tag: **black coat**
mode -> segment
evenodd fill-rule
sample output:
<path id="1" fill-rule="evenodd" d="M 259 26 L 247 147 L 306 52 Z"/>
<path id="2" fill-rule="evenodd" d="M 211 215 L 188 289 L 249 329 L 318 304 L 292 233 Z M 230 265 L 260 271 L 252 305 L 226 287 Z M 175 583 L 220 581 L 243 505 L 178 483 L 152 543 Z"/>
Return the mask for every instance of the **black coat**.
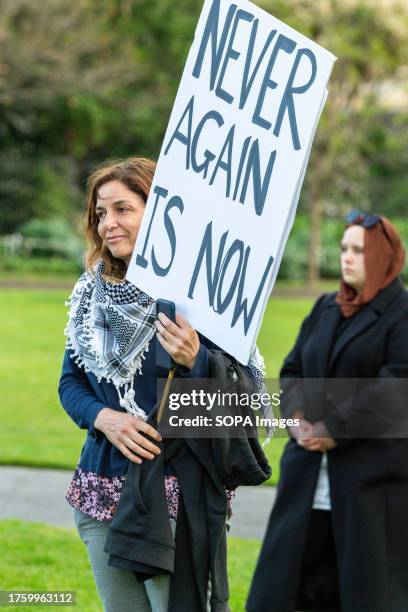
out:
<path id="1" fill-rule="evenodd" d="M 270 477 L 271 469 L 257 439 L 244 434 L 238 438 L 163 439 L 162 453 L 154 459 L 140 464 L 130 463 L 127 476 L 115 514 L 111 523 L 105 549 L 110 556 L 109 564 L 132 570 L 140 581 L 162 573 L 171 574 L 169 612 L 207 612 L 207 591 L 210 577 L 211 591 L 210 607 L 212 612 L 227 612 L 229 608 L 228 599 L 226 528 L 227 510 L 226 489 L 234 489 L 240 485 L 259 485 Z M 223 392 L 251 393 L 256 391 L 256 381 L 231 357 L 221 351 L 209 350 L 209 374 Z M 172 536 L 164 487 L 164 473 L 169 463 L 178 479 L 181 491 L 175 541 Z"/>
<path id="2" fill-rule="evenodd" d="M 296 408 L 304 409 L 306 418 L 314 421 L 323 419 L 339 446 L 327 453 L 332 511 L 331 515 L 336 547 L 342 612 L 406 612 L 408 608 L 408 440 L 357 436 L 370 421 L 377 421 L 374 431 L 384 426 L 384 395 L 391 387 L 384 384 L 392 377 L 408 378 L 408 294 L 397 279 L 352 318 L 344 332 L 335 337 L 342 316 L 333 294 L 322 296 L 303 323 L 295 345 L 285 361 L 281 374 L 281 381 L 285 391 L 282 409 L 284 416 L 289 417 Z M 303 553 L 322 454 L 306 450 L 290 439 L 281 458 L 281 473 L 276 502 L 272 512 L 246 607 L 249 612 L 293 612 L 299 584 Z M 312 405 L 302 390 L 303 405 L 299 404 L 299 390 L 292 377 L 319 378 L 375 378 L 349 401 L 344 392 L 347 386 L 339 385 L 340 401 L 334 401 L 320 392 Z M 399 412 L 405 403 L 398 394 L 386 404 L 388 410 Z M 408 413 L 408 395 L 405 408 Z"/>

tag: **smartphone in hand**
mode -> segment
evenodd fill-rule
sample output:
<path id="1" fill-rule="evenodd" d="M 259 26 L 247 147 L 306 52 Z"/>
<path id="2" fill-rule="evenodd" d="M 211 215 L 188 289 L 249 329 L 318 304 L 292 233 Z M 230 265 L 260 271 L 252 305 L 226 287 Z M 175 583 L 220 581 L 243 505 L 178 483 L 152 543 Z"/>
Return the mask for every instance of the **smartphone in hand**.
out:
<path id="1" fill-rule="evenodd" d="M 170 354 L 163 348 L 161 344 L 157 340 L 156 347 L 156 365 L 167 370 L 172 369 L 176 365 Z M 156 302 L 156 317 L 161 312 L 165 314 L 169 319 L 175 322 L 175 306 L 174 302 L 162 299 L 158 299 Z"/>

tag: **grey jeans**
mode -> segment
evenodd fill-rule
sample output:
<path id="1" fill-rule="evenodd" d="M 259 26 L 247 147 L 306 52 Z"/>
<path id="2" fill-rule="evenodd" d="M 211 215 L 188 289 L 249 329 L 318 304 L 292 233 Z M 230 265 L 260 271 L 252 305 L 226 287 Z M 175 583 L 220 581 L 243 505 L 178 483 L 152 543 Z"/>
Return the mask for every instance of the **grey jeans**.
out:
<path id="1" fill-rule="evenodd" d="M 170 582 L 170 575 L 161 575 L 148 580 L 143 583 L 138 583 L 133 573 L 129 570 L 119 568 L 108 565 L 108 555 L 103 551 L 110 522 L 101 522 L 75 509 L 74 514 L 75 523 L 81 539 L 87 547 L 89 557 L 92 568 L 97 589 L 102 602 L 104 611 L 109 612 L 167 612 Z M 175 532 L 175 521 L 171 520 L 172 531 Z"/>

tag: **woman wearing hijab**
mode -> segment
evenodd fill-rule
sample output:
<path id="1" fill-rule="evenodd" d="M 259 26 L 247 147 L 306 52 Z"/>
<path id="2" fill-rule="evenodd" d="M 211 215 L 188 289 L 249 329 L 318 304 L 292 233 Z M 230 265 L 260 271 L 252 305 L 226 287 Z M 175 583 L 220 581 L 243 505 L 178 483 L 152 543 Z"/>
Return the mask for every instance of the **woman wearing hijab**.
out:
<path id="1" fill-rule="evenodd" d="M 398 277 L 404 265 L 404 252 L 398 232 L 386 218 L 352 211 L 340 245 L 341 280 L 339 292 L 321 296 L 302 325 L 298 337 L 281 370 L 282 412 L 285 417 L 298 416 L 301 425 L 290 430 L 291 437 L 281 459 L 281 474 L 277 495 L 246 606 L 249 612 L 339 611 L 344 612 L 405 612 L 408 608 L 408 446 L 407 434 L 399 420 L 406 412 L 406 394 L 398 387 L 408 375 L 408 295 Z"/>
<path id="2" fill-rule="evenodd" d="M 180 506 L 184 508 L 182 486 L 175 473 L 165 462 L 166 448 L 159 433 L 149 420 L 157 404 L 157 379 L 166 377 L 167 371 L 156 364 L 157 340 L 175 360 L 178 377 L 202 378 L 211 377 L 211 365 L 216 357 L 221 360 L 230 359 L 207 339 L 199 335 L 179 313 L 174 323 L 161 312 L 156 318 L 156 305 L 153 299 L 124 279 L 137 237 L 155 170 L 155 163 L 142 157 L 105 163 L 89 177 L 85 223 L 88 246 L 85 272 L 78 281 L 71 296 L 66 348 L 59 388 L 61 404 L 79 427 L 87 430 L 87 437 L 66 498 L 74 510 L 74 517 L 79 534 L 87 548 L 97 588 L 105 610 L 123 612 L 164 612 L 177 609 L 168 603 L 172 593 L 170 577 L 174 567 L 174 531 L 178 537 L 189 530 L 180 528 Z M 121 523 L 121 527 L 131 529 L 143 518 L 143 530 L 151 539 L 161 540 L 164 530 L 168 545 L 163 557 L 167 567 L 162 572 L 160 554 L 156 561 L 159 569 L 137 580 L 130 561 L 116 560 L 116 565 L 109 564 L 105 543 L 120 500 L 126 501 L 125 489 L 132 497 L 132 524 Z M 144 504 L 125 476 L 136 466 L 143 470 L 147 463 L 160 477 L 160 482 L 155 481 L 154 510 L 163 509 L 159 517 L 162 531 L 153 533 Z M 225 490 L 224 482 L 218 482 L 211 492 L 213 505 L 219 510 L 214 524 L 220 529 L 214 559 L 225 543 L 225 525 L 232 493 Z M 203 554 L 201 576 L 181 594 L 186 602 L 201 595 L 201 601 L 206 599 L 209 576 L 207 557 Z M 216 600 L 222 588 L 225 602 L 216 609 L 221 611 L 228 608 L 228 589 L 225 562 L 221 561 L 220 574 L 212 578 L 213 587 L 211 599 Z M 256 349 L 247 368 L 237 369 L 237 376 L 247 376 L 249 380 L 262 380 L 262 359 Z M 121 552 L 124 557 L 134 544 L 133 540 Z M 185 461 L 193 465 L 187 450 L 183 448 Z M 195 607 L 196 612 L 206 608 L 206 601 Z M 260 469 L 260 481 L 269 477 Z"/>

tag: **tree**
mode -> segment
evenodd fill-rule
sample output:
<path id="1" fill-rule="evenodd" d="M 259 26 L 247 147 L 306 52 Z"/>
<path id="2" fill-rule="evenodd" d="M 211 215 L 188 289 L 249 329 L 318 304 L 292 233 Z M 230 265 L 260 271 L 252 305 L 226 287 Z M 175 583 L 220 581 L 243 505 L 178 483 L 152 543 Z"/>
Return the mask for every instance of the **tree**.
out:
<path id="1" fill-rule="evenodd" d="M 306 196 L 311 223 L 309 250 L 309 284 L 315 284 L 319 277 L 320 228 L 324 211 L 355 206 L 365 209 L 370 208 L 372 196 L 372 161 L 389 154 L 389 148 L 396 146 L 388 134 L 389 124 L 396 121 L 395 115 L 386 114 L 380 91 L 382 82 L 396 79 L 400 65 L 408 65 L 408 13 L 403 4 L 390 3 L 388 12 L 367 1 L 313 0 L 272 1 L 262 3 L 271 12 L 338 56 L 329 85 L 329 98 L 321 119 L 313 147 L 304 192 Z M 382 126 L 382 139 L 375 138 L 375 125 Z M 381 167 L 392 172 L 390 165 L 382 163 Z M 395 169 L 400 177 L 401 163 Z"/>
<path id="2" fill-rule="evenodd" d="M 69 217 L 79 210 L 84 179 L 96 164 L 107 158 L 138 154 L 157 157 L 201 6 L 196 0 L 84 0 L 3 0 L 0 19 L 0 197 L 2 204 L 0 215 L 0 234 L 14 230 L 19 223 L 30 217 L 63 214 Z M 308 208 L 315 230 L 311 233 L 310 258 L 310 278 L 316 278 L 321 216 L 348 204 L 369 207 L 387 201 L 392 210 L 401 210 L 408 190 L 406 166 L 408 146 L 407 123 L 399 125 L 394 112 L 384 106 L 384 79 L 394 84 L 397 65 L 407 64 L 407 9 L 382 14 L 365 0 L 263 0 L 267 10 L 318 42 L 338 56 L 330 84 L 330 95 L 318 129 L 302 196 L 301 209 Z"/>
<path id="3" fill-rule="evenodd" d="M 88 152 L 103 141 L 120 112 L 112 103 L 116 92 L 137 80 L 137 68 L 133 56 L 133 45 L 125 41 L 118 47 L 116 36 L 108 27 L 108 16 L 97 10 L 96 0 L 43 0 L 37 3 L 26 0 L 3 0 L 0 18 L 0 37 L 1 45 L 0 68 L 0 198 L 5 205 L 0 220 L 0 233 L 13 231 L 17 225 L 30 216 L 67 213 L 78 196 L 78 185 L 82 161 Z"/>

